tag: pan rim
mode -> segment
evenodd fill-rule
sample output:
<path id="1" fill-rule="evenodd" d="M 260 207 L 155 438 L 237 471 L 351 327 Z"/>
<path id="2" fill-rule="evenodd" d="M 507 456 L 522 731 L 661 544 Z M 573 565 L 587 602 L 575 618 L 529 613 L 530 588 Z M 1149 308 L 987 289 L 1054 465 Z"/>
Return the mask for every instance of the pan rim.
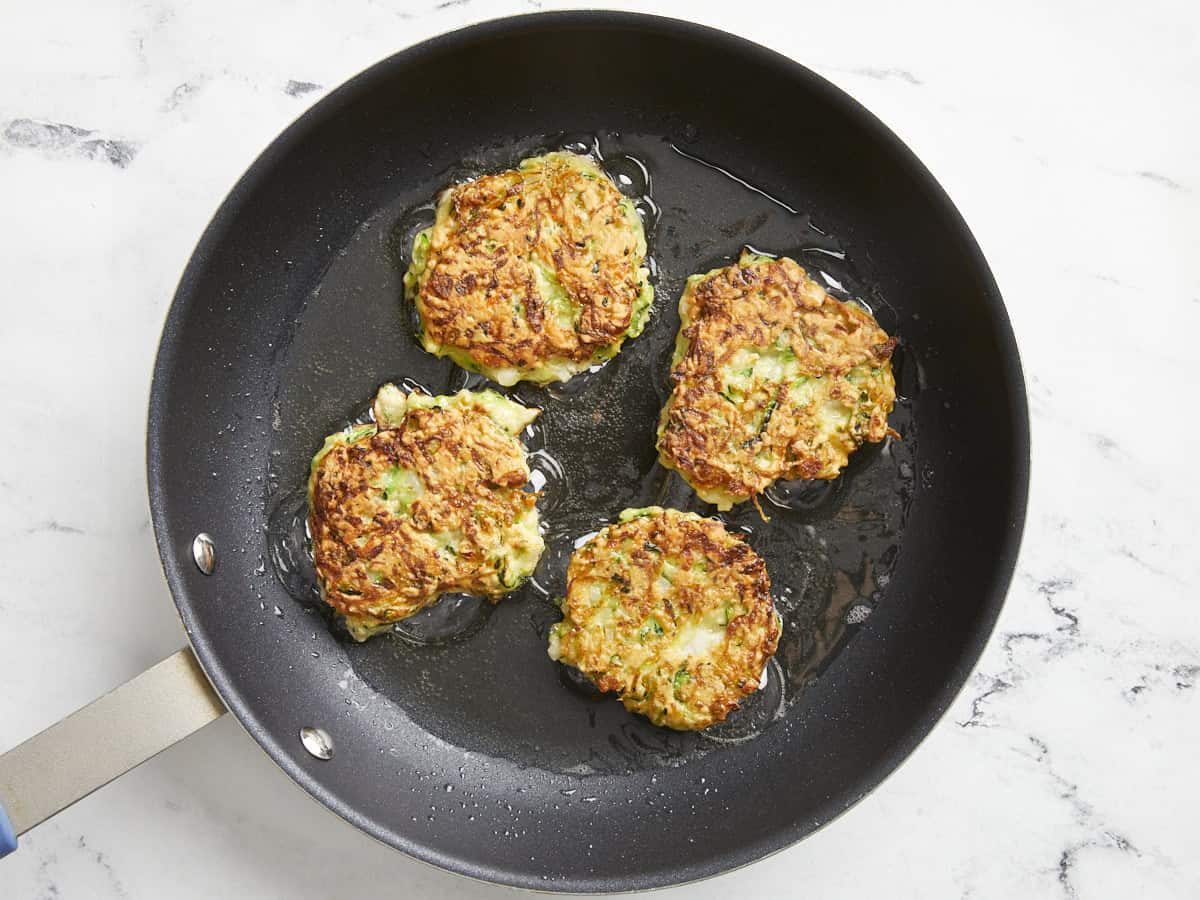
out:
<path id="1" fill-rule="evenodd" d="M 439 869 L 486 882 L 552 893 L 617 893 L 682 885 L 727 873 L 788 848 L 842 816 L 898 770 L 947 713 L 977 665 L 994 630 L 1016 569 L 1027 510 L 1030 476 L 1030 428 L 1027 396 L 1017 341 L 997 283 L 968 225 L 932 173 L 888 126 L 847 93 L 797 61 L 746 38 L 688 20 L 631 12 L 604 10 L 574 10 L 526 14 L 486 20 L 421 41 L 377 61 L 330 92 L 291 123 L 254 159 L 227 194 L 199 239 L 180 278 L 164 323 L 151 382 L 146 449 L 148 488 L 152 523 L 166 579 L 194 653 L 217 693 L 240 724 L 293 782 L 333 813 L 380 842 Z M 970 265 L 981 283 L 981 301 L 991 320 L 995 336 L 1006 352 L 1001 379 L 1012 403 L 1006 428 L 1013 441 L 1011 515 L 996 560 L 993 583 L 983 592 L 979 622 L 974 632 L 960 646 L 953 674 L 892 747 L 884 759 L 860 777 L 860 790 L 835 802 L 831 813 L 817 822 L 795 822 L 754 843 L 712 854 L 701 864 L 669 864 L 649 872 L 613 877 L 565 879 L 550 891 L 536 873 L 485 866 L 389 829 L 342 801 L 293 759 L 280 740 L 259 721 L 240 687 L 192 614 L 183 572 L 190 562 L 177 535 L 171 535 L 164 484 L 162 423 L 170 384 L 178 373 L 174 363 L 183 320 L 195 297 L 190 289 L 253 188 L 324 116 L 392 67 L 496 37 L 565 27 L 581 30 L 616 27 L 702 42 L 720 52 L 753 56 L 793 79 L 801 81 L 852 117 L 860 127 L 896 155 L 931 204 L 961 234 Z"/>

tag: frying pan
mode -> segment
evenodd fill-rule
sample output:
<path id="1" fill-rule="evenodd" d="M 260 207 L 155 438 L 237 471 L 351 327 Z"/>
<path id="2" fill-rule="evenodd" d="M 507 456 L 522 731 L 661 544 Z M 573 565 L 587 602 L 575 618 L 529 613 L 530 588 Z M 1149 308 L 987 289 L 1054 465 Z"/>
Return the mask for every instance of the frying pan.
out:
<path id="1" fill-rule="evenodd" d="M 0 796 L 18 833 L 228 709 L 295 782 L 347 821 L 407 854 L 455 872 L 513 886 L 566 891 L 629 891 L 685 882 L 736 868 L 799 840 L 861 799 L 907 756 L 947 708 L 981 652 L 1000 609 L 1016 559 L 1028 484 L 1028 421 L 1020 363 L 1002 300 L 979 249 L 947 196 L 903 144 L 851 98 L 796 63 L 738 38 L 684 22 L 624 13 L 568 12 L 492 21 L 414 46 L 369 69 L 316 104 L 261 154 L 215 215 L 184 273 L 164 328 L 151 391 L 147 450 L 150 505 L 164 570 L 192 647 L 0 758 Z M 595 153 L 637 202 L 647 224 L 658 296 L 649 328 L 606 367 L 565 385 L 510 392 L 546 411 L 532 441 L 550 550 L 534 581 L 496 606 L 452 596 L 397 633 L 358 646 L 341 635 L 314 600 L 301 529 L 306 463 L 325 435 L 360 416 L 379 383 L 403 380 L 439 393 L 483 382 L 418 350 L 399 284 L 412 234 L 428 221 L 430 200 L 443 185 L 560 146 Z M 713 513 L 654 461 L 653 427 L 665 390 L 677 299 L 686 275 L 728 262 L 744 246 L 795 256 L 838 295 L 864 301 L 900 343 L 895 361 L 900 397 L 892 422 L 903 438 L 862 449 L 836 483 L 782 485 L 768 497 L 766 523 L 747 504 L 721 516 L 766 558 L 786 629 L 760 692 L 712 734 L 679 734 L 655 728 L 588 690 L 545 655 L 545 636 L 572 542 L 630 507 L 654 502 Z"/>

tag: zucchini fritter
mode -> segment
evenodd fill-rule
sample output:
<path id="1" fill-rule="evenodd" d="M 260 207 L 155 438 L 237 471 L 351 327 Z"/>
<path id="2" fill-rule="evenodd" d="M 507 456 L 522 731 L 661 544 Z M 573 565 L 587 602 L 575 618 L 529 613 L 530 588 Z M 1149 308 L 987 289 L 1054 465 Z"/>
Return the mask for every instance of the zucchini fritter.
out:
<path id="1" fill-rule="evenodd" d="M 540 414 L 488 390 L 433 397 L 387 384 L 381 388 L 373 404 L 375 423 L 357 426 L 329 437 L 312 461 L 308 486 L 309 520 L 315 567 L 323 599 L 342 615 L 352 636 L 359 642 L 436 602 L 443 592 L 482 594 L 494 600 L 517 587 L 533 570 L 545 546 L 538 531 L 537 494 L 523 490 L 530 473 L 519 434 Z"/>
<path id="2" fill-rule="evenodd" d="M 681 324 L 672 364 L 673 389 L 660 417 L 657 444 L 662 465 L 678 471 L 702 499 L 724 510 L 764 492 L 776 479 L 834 479 L 846 464 L 850 453 L 867 441 L 881 441 L 889 432 L 887 418 L 895 402 L 895 387 L 890 358 L 896 343 L 863 308 L 834 299 L 793 260 L 744 253 L 737 264 L 689 277 L 679 305 Z"/>
<path id="3" fill-rule="evenodd" d="M 424 349 L 508 386 L 525 379 L 539 384 L 563 380 L 617 354 L 625 337 L 636 337 L 644 327 L 653 295 L 645 262 L 647 250 L 643 226 L 631 200 L 622 196 L 608 176 L 589 158 L 565 151 L 524 160 L 517 169 L 482 177 L 450 188 L 440 196 L 434 225 L 415 237 L 412 263 L 404 278 L 406 296 L 413 301 L 420 316 Z"/>
<path id="4" fill-rule="evenodd" d="M 727 532 L 720 522 L 667 508 L 629 509 L 574 554 L 569 564 L 567 593 L 562 603 L 564 619 L 550 629 L 549 656 L 579 669 L 602 691 L 616 691 L 626 709 L 647 716 L 653 723 L 679 730 L 699 730 L 725 719 L 743 697 L 756 691 L 765 666 L 776 650 L 782 624 L 774 608 L 766 565 L 739 536 Z"/>

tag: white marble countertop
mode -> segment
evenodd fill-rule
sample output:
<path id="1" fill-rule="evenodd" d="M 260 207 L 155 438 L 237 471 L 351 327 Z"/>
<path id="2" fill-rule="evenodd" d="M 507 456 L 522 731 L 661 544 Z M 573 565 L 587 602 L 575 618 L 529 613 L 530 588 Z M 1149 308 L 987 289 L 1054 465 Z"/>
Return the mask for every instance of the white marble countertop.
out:
<path id="1" fill-rule="evenodd" d="M 685 890 L 688 897 L 771 895 L 929 897 L 1179 897 L 1200 895 L 1197 752 L 1200 747 L 1200 553 L 1190 516 L 1200 505 L 1189 454 L 1200 437 L 1189 403 L 1198 381 L 1190 356 L 1200 324 L 1200 269 L 1183 261 L 1200 237 L 1200 6 L 1180 0 L 1150 0 L 1133 8 L 1059 0 L 991 5 L 866 0 L 820 5 L 660 1 L 652 9 L 735 31 L 793 56 L 854 94 L 910 144 L 954 198 L 986 251 L 1008 303 L 1026 366 L 1034 431 L 1033 488 L 1021 563 L 995 637 L 962 697 L 913 758 L 858 807 L 804 843 L 750 868 Z M 184 640 L 160 570 L 148 519 L 143 454 L 146 401 L 157 337 L 178 276 L 203 226 L 246 165 L 277 132 L 330 88 L 392 51 L 468 22 L 560 4 L 535 0 L 357 0 L 308 4 L 113 0 L 109 3 L 9 4 L 0 36 L 0 257 L 5 277 L 0 352 L 0 564 L 9 585 L 0 596 L 0 750 L 13 745 L 176 649 Z M 371 841 L 308 800 L 228 717 L 25 836 L 20 851 L 0 863 L 0 895 L 6 898 L 500 896 L 507 892 L 434 871 Z"/>

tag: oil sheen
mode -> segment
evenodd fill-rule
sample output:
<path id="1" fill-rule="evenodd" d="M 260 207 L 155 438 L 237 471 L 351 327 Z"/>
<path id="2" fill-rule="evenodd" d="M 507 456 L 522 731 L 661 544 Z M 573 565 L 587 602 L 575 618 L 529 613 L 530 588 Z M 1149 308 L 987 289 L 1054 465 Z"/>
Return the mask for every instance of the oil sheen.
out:
<path id="1" fill-rule="evenodd" d="M 905 344 L 895 312 L 839 239 L 805 214 L 802 198 L 773 196 L 726 166 L 652 135 L 562 134 L 495 143 L 382 207 L 338 255 L 297 323 L 293 353 L 333 359 L 340 339 L 315 330 L 340 318 L 347 302 L 361 303 L 365 329 L 360 396 L 330 399 L 316 388 L 322 373 L 302 372 L 281 382 L 275 444 L 267 477 L 267 557 L 291 602 L 322 612 L 305 528 L 307 460 L 329 432 L 368 419 L 370 395 L 384 380 L 436 394 L 488 387 L 543 412 L 523 436 L 547 548 L 531 580 L 498 603 L 453 594 L 366 644 L 341 643 L 354 674 L 437 740 L 549 771 L 583 775 L 679 765 L 803 717 L 805 688 L 824 671 L 888 596 L 890 576 L 903 550 L 903 530 L 922 469 L 912 408 L 921 390 L 919 362 Z M 862 303 L 900 343 L 893 360 L 899 397 L 889 423 L 902 436 L 857 450 L 841 477 L 830 482 L 780 482 L 764 494 L 765 522 L 750 503 L 719 514 L 657 460 L 654 442 L 659 411 L 668 394 L 668 368 L 678 325 L 677 302 L 687 275 L 732 263 L 744 247 L 796 259 L 836 297 Z M 633 199 L 646 228 L 655 299 L 647 329 L 612 360 L 559 385 L 501 388 L 419 349 L 415 315 L 399 289 L 415 234 L 432 223 L 435 197 L 444 186 L 514 165 L 522 158 L 554 149 L 588 153 L 608 171 L 622 192 Z M 565 591 L 566 566 L 578 540 L 615 520 L 622 509 L 656 504 L 713 515 L 744 536 L 767 565 L 784 628 L 777 655 L 764 672 L 761 688 L 723 723 L 700 733 L 677 733 L 652 726 L 546 655 L 546 634 L 560 616 L 556 601 Z M 702 211 L 678 201 L 679 184 L 726 199 Z M 471 716 L 461 713 L 463 692 L 484 693 L 488 702 L 470 704 Z"/>

